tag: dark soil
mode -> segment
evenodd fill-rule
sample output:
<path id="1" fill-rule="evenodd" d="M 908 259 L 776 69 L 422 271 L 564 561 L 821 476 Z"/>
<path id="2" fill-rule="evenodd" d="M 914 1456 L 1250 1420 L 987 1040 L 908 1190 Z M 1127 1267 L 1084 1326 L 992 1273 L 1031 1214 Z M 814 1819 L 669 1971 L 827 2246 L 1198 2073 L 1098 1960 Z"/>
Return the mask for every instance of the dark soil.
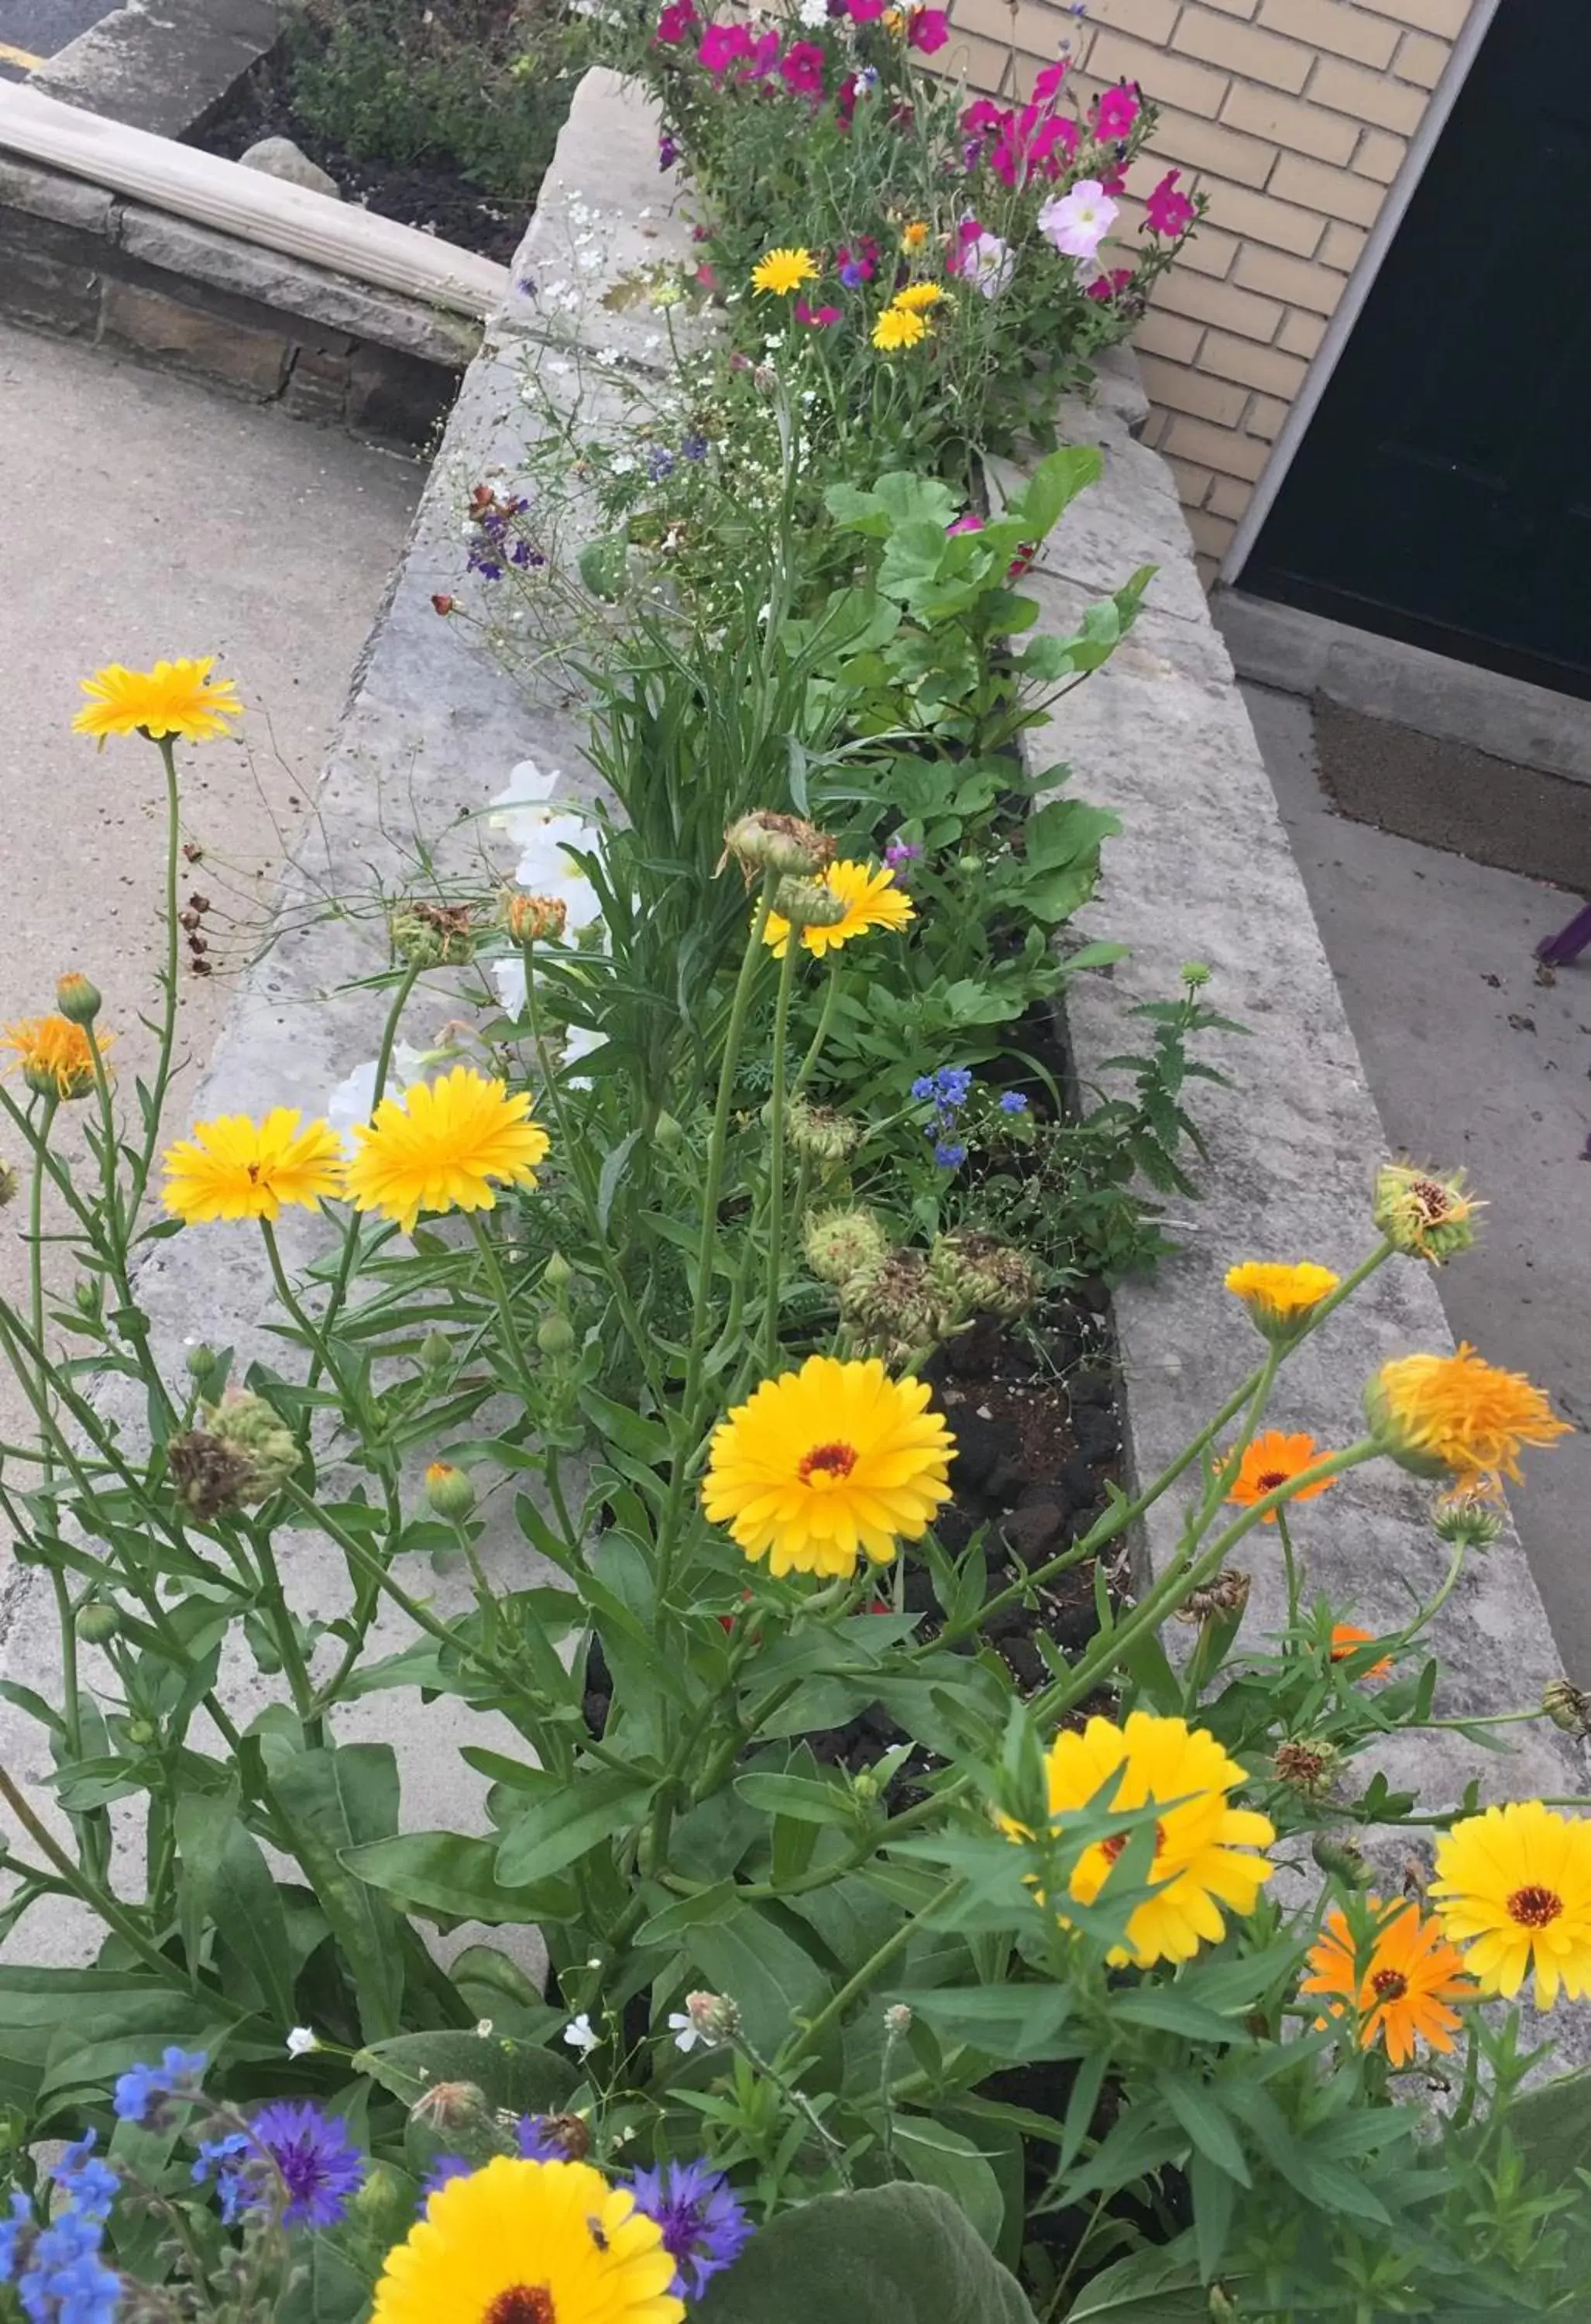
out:
<path id="1" fill-rule="evenodd" d="M 235 160 L 264 137 L 285 135 L 336 180 L 345 199 L 505 264 L 511 263 L 528 223 L 529 208 L 511 208 L 490 198 L 461 176 L 444 168 L 357 160 L 322 138 L 295 114 L 283 78 L 268 68 L 242 84 L 225 112 L 190 140 L 207 152 Z"/>

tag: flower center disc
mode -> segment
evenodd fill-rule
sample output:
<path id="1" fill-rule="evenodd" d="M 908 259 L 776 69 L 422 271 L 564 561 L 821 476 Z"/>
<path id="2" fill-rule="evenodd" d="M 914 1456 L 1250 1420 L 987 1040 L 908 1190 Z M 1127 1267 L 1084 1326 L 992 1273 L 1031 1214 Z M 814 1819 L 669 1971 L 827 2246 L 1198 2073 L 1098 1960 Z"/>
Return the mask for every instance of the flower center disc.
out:
<path id="1" fill-rule="evenodd" d="M 1108 1863 L 1113 1865 L 1127 1847 L 1129 1834 L 1114 1834 L 1108 1837 L 1099 1843 Z M 1163 1827 L 1157 1821 L 1154 1828 L 1153 1853 L 1157 1858 L 1162 1850 L 1164 1840 Z"/>
<path id="2" fill-rule="evenodd" d="M 1402 1998 L 1408 1991 L 1407 1980 L 1402 1973 L 1393 1969 L 1383 1969 L 1372 1974 L 1369 1983 L 1379 2002 L 1389 2002 Z"/>
<path id="3" fill-rule="evenodd" d="M 1288 1480 L 1288 1471 L 1264 1471 L 1255 1480 L 1260 1492 L 1265 1494 L 1286 1483 Z"/>
<path id="4" fill-rule="evenodd" d="M 1417 1180 L 1411 1188 L 1411 1192 L 1421 1210 L 1424 1223 L 1432 1225 L 1441 1222 L 1450 1207 L 1450 1198 L 1447 1189 L 1429 1180 Z"/>
<path id="5" fill-rule="evenodd" d="M 835 1441 L 814 1447 L 805 1455 L 799 1465 L 799 1479 L 819 1489 L 823 1489 L 847 1477 L 854 1468 L 858 1456 L 856 1449 L 846 1442 Z"/>
<path id="6" fill-rule="evenodd" d="M 1561 1898 L 1551 1890 L 1538 1885 L 1527 1885 L 1513 1892 L 1506 1900 L 1506 1909 L 1517 1923 L 1531 1928 L 1544 1928 L 1564 1910 Z"/>
<path id="7" fill-rule="evenodd" d="M 483 2313 L 482 2324 L 557 2324 L 551 2292 L 545 2287 L 514 2285 L 499 2293 Z"/>

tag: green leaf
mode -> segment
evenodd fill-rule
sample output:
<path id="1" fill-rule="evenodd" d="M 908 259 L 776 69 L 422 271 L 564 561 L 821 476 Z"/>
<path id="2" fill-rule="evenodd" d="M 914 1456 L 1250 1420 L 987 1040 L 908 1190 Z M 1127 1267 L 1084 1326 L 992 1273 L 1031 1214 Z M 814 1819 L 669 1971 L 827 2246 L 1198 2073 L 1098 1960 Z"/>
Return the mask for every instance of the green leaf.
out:
<path id="1" fill-rule="evenodd" d="M 1103 456 L 1098 447 L 1063 447 L 1041 462 L 1010 510 L 1022 517 L 1025 537 L 1042 542 L 1077 494 L 1098 482 L 1103 474 Z"/>
<path id="2" fill-rule="evenodd" d="M 388 1744 L 365 1743 L 326 1748 L 281 1757 L 271 1765 L 272 1794 L 296 1854 L 335 1933 L 355 1984 L 362 2032 L 368 2040 L 398 2031 L 404 1976 L 400 1928 L 394 1914 L 349 1868 L 345 1858 L 358 1848 L 381 1840 L 398 1830 L 400 1787 L 395 1755 Z"/>
<path id="3" fill-rule="evenodd" d="M 1219 2170 L 1245 2186 L 1251 2185 L 1250 2172 L 1237 2135 L 1213 2089 L 1191 2076 L 1165 2072 L 1157 2077 L 1157 2087 L 1170 2110 L 1192 2142 L 1194 2148 Z"/>
<path id="4" fill-rule="evenodd" d="M 178 1797 L 175 1818 L 176 1838 L 182 1871 L 183 1914 L 189 1961 L 196 1961 L 204 1922 L 213 1922 L 220 1937 L 253 1977 L 278 2027 L 290 2027 L 297 2015 L 291 1948 L 280 1893 L 259 1844 L 241 1820 L 236 1791 L 217 1797 L 187 1791 Z"/>
<path id="5" fill-rule="evenodd" d="M 411 2108 L 431 2086 L 456 2082 L 472 2084 L 483 2091 L 491 2108 L 517 2115 L 554 2111 L 571 2095 L 581 2077 L 573 2061 L 535 2044 L 464 2032 L 433 2032 L 401 2035 L 365 2046 L 354 2056 L 352 2064 Z"/>
<path id="6" fill-rule="evenodd" d="M 603 1770 L 593 1773 L 576 1773 L 560 1791 L 533 1804 L 508 1828 L 497 1851 L 496 1877 L 503 1886 L 530 1886 L 561 1871 L 602 1843 L 643 1820 L 657 1782 L 620 1770 Z"/>
<path id="7" fill-rule="evenodd" d="M 1147 2248 L 1109 2266 L 1091 2281 L 1066 2313 L 1065 2324 L 1206 2324 L 1210 2313 L 1209 2296 L 1201 2282 L 1197 2264 L 1160 2248 Z"/>
<path id="8" fill-rule="evenodd" d="M 342 1860 L 350 1875 L 402 1907 L 450 1923 L 472 1919 L 495 1926 L 547 1917 L 566 1918 L 575 1903 L 572 1889 L 566 1896 L 554 1883 L 533 1888 L 505 1886 L 495 1877 L 498 1841 L 441 1831 L 406 1834 L 346 1850 Z"/>
<path id="9" fill-rule="evenodd" d="M 898 2159 L 917 2182 L 939 2188 L 956 2202 L 981 2240 L 992 2250 L 999 2238 L 1006 2210 L 999 2183 L 989 2163 L 972 2140 L 932 2117 L 903 2115 L 897 2118 L 893 2135 Z"/>
<path id="10" fill-rule="evenodd" d="M 583 585 L 592 595 L 604 602 L 615 602 L 622 593 L 628 565 L 628 544 L 621 535 L 607 535 L 588 543 L 580 552 L 576 562 Z"/>
<path id="11" fill-rule="evenodd" d="M 752 1806 L 768 1814 L 787 1816 L 802 1821 L 823 1825 L 851 1826 L 856 1821 L 855 1804 L 841 1784 L 780 1773 L 750 1773 L 736 1778 L 734 1789 Z"/>
<path id="12" fill-rule="evenodd" d="M 808 2324 L 824 2313 L 860 2324 L 1034 2324 L 1033 2312 L 1014 2278 L 996 2262 L 952 2200 L 935 2188 L 901 2183 L 851 2194 L 825 2196 L 782 2215 L 759 2231 L 733 2266 L 713 2280 L 703 2300 L 692 2304 L 692 2324 Z"/>
<path id="13" fill-rule="evenodd" d="M 756 1904 L 728 1922 L 697 1925 L 688 1932 L 685 1943 L 707 1986 L 739 2003 L 751 2044 L 765 2055 L 774 2053 L 792 2033 L 798 2018 L 811 2017 L 828 1997 L 829 1981 L 813 1957 Z"/>

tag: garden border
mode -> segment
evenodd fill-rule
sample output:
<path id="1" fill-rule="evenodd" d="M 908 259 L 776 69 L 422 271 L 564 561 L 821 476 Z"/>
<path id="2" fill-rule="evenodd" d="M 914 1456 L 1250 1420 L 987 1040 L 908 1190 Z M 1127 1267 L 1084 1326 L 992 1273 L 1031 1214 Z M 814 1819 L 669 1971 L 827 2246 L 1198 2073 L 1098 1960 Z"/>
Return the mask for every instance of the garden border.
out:
<path id="1" fill-rule="evenodd" d="M 1081 796 L 1114 807 L 1125 822 L 1083 933 L 1125 941 L 1132 952 L 1110 974 L 1081 976 L 1068 987 L 1067 1018 L 1081 1080 L 1134 1040 L 1133 1005 L 1173 992 L 1182 961 L 1201 957 L 1215 972 L 1210 998 L 1255 1030 L 1224 1055 L 1236 1086 L 1200 1086 L 1197 1112 L 1211 1149 L 1205 1201 L 1175 1223 L 1185 1249 L 1152 1284 L 1126 1284 L 1115 1299 L 1132 1457 L 1142 1475 L 1166 1464 L 1207 1417 L 1214 1384 L 1243 1376 L 1255 1356 L 1251 1329 L 1220 1279 L 1233 1259 L 1306 1255 L 1347 1268 L 1370 1242 L 1369 1187 L 1384 1138 L 1225 650 L 1209 617 L 1169 469 L 1134 436 L 1147 408 L 1129 364 L 1105 368 L 1096 399 L 1065 407 L 1062 434 L 1102 447 L 1105 479 L 1069 512 L 1031 576 L 1044 630 L 1070 634 L 1081 610 L 1146 561 L 1162 568 L 1134 633 L 1036 738 L 1041 752 L 1065 752 Z M 466 847 L 457 817 L 482 805 L 525 755 L 581 784 L 581 706 L 550 686 L 530 700 L 432 609 L 432 595 L 458 586 L 460 482 L 519 472 L 529 410 L 517 393 L 516 350 L 542 329 L 529 300 L 513 293 L 468 371 L 403 562 L 361 666 L 304 843 L 283 880 L 274 946 L 242 982 L 195 1110 L 257 1111 L 278 1103 L 318 1112 L 331 1086 L 375 1047 L 381 998 L 347 983 L 386 958 L 382 918 L 317 916 L 322 893 L 354 899 L 401 874 L 402 853 L 384 820 L 388 793 L 402 792 L 406 820 Z M 582 83 L 513 277 L 546 271 L 576 204 L 604 235 L 603 279 L 689 251 L 688 230 L 659 197 L 653 116 L 611 73 L 592 72 Z M 1298 1525 L 1303 1555 L 1343 1616 L 1394 1629 L 1440 1572 L 1440 1548 L 1421 1521 L 1422 1489 L 1384 1462 L 1363 1471 Z M 1472 1566 L 1441 1618 L 1446 1711 L 1480 1711 L 1532 1701 L 1558 1668 L 1542 1607 L 1512 1536 Z M 1429 1272 L 1399 1260 L 1291 1360 L 1279 1421 L 1305 1424 L 1331 1442 L 1354 1430 L 1362 1382 L 1390 1354 L 1452 1345 Z M 140 1280 L 160 1355 L 171 1363 L 187 1336 L 235 1344 L 243 1361 L 269 1354 L 270 1281 L 252 1244 L 202 1229 L 157 1247 Z M 1582 1781 L 1584 1754 L 1554 1729 L 1531 1725 L 1500 1761 L 1453 1735 L 1399 1738 L 1383 1762 L 1439 1803 L 1497 1775 L 1507 1793 L 1561 1792 Z M 373 1698 L 365 1731 L 392 1738 L 403 1766 L 406 1825 L 462 1821 L 456 1775 L 435 1750 L 444 1702 L 418 1734 L 409 1710 Z M 54 1622 L 25 1573 L 0 1609 L 0 1657 L 10 1678 L 49 1687 Z M 43 1734 L 0 1706 L 0 1754 L 37 1787 L 46 1776 Z M 1281 1600 L 1274 1563 L 1261 1545 L 1252 1558 L 1255 1617 L 1274 1619 Z M 307 1554 L 292 1577 L 300 1604 L 331 1587 L 334 1569 Z M 1153 1564 L 1173 1545 L 1171 1498 L 1152 1513 L 1143 1545 Z M 1566 2062 L 1581 2048 L 1576 2011 L 1553 2027 Z M 421 987 L 441 1019 L 457 1005 L 442 980 Z M 521 1587 L 526 1552 L 505 1544 Z M 302 1231 L 290 1240 L 289 1264 L 307 1255 Z M 608 346 L 623 318 L 598 325 Z"/>

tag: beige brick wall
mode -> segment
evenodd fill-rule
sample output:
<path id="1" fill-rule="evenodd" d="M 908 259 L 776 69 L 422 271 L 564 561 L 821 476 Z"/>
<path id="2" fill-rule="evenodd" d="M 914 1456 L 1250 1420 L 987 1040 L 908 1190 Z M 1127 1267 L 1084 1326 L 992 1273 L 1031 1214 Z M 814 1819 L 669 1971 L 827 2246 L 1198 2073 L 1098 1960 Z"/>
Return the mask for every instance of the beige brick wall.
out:
<path id="1" fill-rule="evenodd" d="M 951 0 L 957 65 L 981 88 L 1025 99 L 1038 68 L 1069 45 L 1084 94 L 1113 80 L 1136 80 L 1161 109 L 1154 150 L 1136 167 L 1120 225 L 1132 232 L 1143 194 L 1169 164 L 1182 169 L 1183 189 L 1209 196 L 1205 223 L 1162 285 L 1136 338 L 1154 408 L 1146 434 L 1170 458 L 1207 578 L 1226 550 L 1468 14 L 1473 0 L 1091 0 L 1081 15 L 1050 0 Z"/>

